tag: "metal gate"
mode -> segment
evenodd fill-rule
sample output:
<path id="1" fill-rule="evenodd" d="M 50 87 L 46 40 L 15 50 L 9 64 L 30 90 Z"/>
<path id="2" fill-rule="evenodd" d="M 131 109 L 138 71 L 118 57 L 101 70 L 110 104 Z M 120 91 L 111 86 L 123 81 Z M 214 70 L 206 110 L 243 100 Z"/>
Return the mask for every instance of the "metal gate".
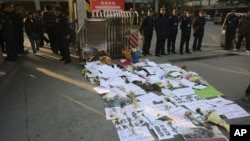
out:
<path id="1" fill-rule="evenodd" d="M 126 49 L 130 48 L 130 44 L 132 25 L 134 21 L 134 17 L 135 15 L 138 20 L 138 13 L 136 12 L 132 13 L 128 11 L 93 11 L 92 14 L 92 18 L 86 19 L 85 28 L 85 49 L 92 47 L 98 50 L 104 50 L 108 53 L 110 54 L 111 58 L 121 58 L 122 56 L 122 51 Z"/>

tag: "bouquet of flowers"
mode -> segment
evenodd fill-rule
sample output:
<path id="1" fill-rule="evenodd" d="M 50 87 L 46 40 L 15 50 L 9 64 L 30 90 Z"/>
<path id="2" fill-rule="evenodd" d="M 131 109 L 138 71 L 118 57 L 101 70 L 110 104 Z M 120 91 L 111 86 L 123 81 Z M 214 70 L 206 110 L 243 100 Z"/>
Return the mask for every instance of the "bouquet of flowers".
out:
<path id="1" fill-rule="evenodd" d="M 221 118 L 216 111 L 212 110 L 211 110 L 207 112 L 206 113 L 202 112 L 200 108 L 197 108 L 196 111 L 198 113 L 205 116 L 207 122 L 210 122 L 220 126 L 226 129 L 227 133 L 228 132 L 230 131 L 229 127 L 231 126 L 227 123 L 226 122 L 226 121 Z"/>
<path id="2" fill-rule="evenodd" d="M 136 109 L 138 106 L 137 100 L 135 96 L 134 92 L 130 91 L 128 97 L 130 97 L 133 105 Z"/>
<path id="3" fill-rule="evenodd" d="M 210 111 L 206 117 L 207 121 L 218 125 L 226 129 L 227 132 L 231 131 L 230 130 L 230 126 L 227 122 L 226 124 L 226 121 L 221 118 L 216 111 L 212 110 L 214 111 Z"/>

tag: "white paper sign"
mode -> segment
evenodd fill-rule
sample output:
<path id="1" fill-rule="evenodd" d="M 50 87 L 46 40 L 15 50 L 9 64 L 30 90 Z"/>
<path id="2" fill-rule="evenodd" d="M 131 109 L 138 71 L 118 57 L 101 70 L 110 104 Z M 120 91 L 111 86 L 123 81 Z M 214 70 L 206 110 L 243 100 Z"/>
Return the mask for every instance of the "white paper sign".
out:
<path id="1" fill-rule="evenodd" d="M 179 96 L 190 95 L 195 94 L 195 91 L 190 87 L 186 87 L 188 88 L 179 88 L 172 91 L 172 95 L 173 94 L 177 96 Z"/>
<path id="2" fill-rule="evenodd" d="M 233 103 L 233 101 L 229 100 L 226 99 L 221 97 L 217 97 L 217 98 L 210 99 L 206 101 L 208 103 L 215 106 L 220 107 Z"/>
<path id="3" fill-rule="evenodd" d="M 174 137 L 171 131 L 171 127 L 170 129 L 169 126 L 168 126 L 163 122 L 160 124 L 154 124 L 150 126 L 154 129 L 153 130 L 159 139 L 160 140 L 173 138 Z"/>
<path id="4" fill-rule="evenodd" d="M 243 117 L 250 116 L 248 112 L 247 112 L 241 107 L 237 104 L 232 104 L 228 105 L 224 105 L 223 107 L 217 107 L 215 108 L 218 114 L 220 115 L 224 115 L 229 119 L 238 118 Z"/>
<path id="5" fill-rule="evenodd" d="M 120 139 L 120 141 L 153 141 L 154 139 L 150 132 L 146 126 L 137 126 L 139 127 L 135 127 L 132 129 L 128 129 L 128 128 L 123 130 L 119 130 L 117 131 Z"/>

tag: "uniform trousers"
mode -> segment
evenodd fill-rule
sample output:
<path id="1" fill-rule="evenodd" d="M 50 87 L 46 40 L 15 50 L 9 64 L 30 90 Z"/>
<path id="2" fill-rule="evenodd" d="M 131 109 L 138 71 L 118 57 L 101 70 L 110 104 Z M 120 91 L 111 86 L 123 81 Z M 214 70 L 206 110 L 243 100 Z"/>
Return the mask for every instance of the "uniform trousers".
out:
<path id="1" fill-rule="evenodd" d="M 173 34 L 169 36 L 167 44 L 167 50 L 169 54 L 171 50 L 172 54 L 173 53 L 175 52 L 175 48 L 176 38 L 177 34 Z"/>
<path id="2" fill-rule="evenodd" d="M 180 53 L 183 53 L 183 48 L 184 44 L 186 44 L 185 47 L 186 47 L 185 50 L 186 53 L 189 52 L 189 47 L 190 35 L 182 35 L 181 38 L 180 49 Z"/>
<path id="3" fill-rule="evenodd" d="M 244 35 L 240 34 L 238 35 L 238 39 L 236 47 L 238 49 L 240 49 L 242 42 L 245 37 Z"/>
<path id="4" fill-rule="evenodd" d="M 160 37 L 158 38 L 157 39 L 155 51 L 155 55 L 158 55 L 165 54 L 165 43 L 167 38 L 162 37 L 161 39 Z"/>
<path id="5" fill-rule="evenodd" d="M 143 53 L 144 55 L 149 54 L 151 53 L 149 52 L 151 44 L 152 36 L 144 36 L 143 43 Z"/>
<path id="6" fill-rule="evenodd" d="M 56 36 L 57 36 L 55 32 L 56 31 L 51 30 L 53 31 L 49 31 L 47 32 L 50 43 L 51 49 L 53 53 L 58 53 L 59 46 L 57 46 L 56 41 Z"/>
<path id="7" fill-rule="evenodd" d="M 225 49 L 230 50 L 232 47 L 232 43 L 235 37 L 236 31 L 236 29 L 230 28 L 231 29 L 226 29 L 225 40 Z"/>
<path id="8" fill-rule="evenodd" d="M 193 49 L 193 51 L 198 50 L 202 49 L 201 48 L 202 40 L 203 40 L 203 36 L 194 36 Z"/>
<path id="9" fill-rule="evenodd" d="M 71 61 L 70 56 L 69 45 L 69 41 L 64 37 L 58 37 L 56 41 L 56 46 L 59 47 L 59 52 L 60 50 L 61 55 L 65 62 L 69 62 Z"/>

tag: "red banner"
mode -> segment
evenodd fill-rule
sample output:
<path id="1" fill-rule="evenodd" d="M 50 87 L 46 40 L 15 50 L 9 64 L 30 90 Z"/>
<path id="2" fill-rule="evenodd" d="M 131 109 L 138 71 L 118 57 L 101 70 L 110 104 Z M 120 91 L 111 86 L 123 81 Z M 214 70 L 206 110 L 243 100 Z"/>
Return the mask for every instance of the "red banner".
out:
<path id="1" fill-rule="evenodd" d="M 114 10 L 120 10 L 124 11 L 124 0 L 90 0 L 90 3 L 91 11 L 95 11 L 104 10 L 104 11 L 109 10 L 107 11 Z"/>

